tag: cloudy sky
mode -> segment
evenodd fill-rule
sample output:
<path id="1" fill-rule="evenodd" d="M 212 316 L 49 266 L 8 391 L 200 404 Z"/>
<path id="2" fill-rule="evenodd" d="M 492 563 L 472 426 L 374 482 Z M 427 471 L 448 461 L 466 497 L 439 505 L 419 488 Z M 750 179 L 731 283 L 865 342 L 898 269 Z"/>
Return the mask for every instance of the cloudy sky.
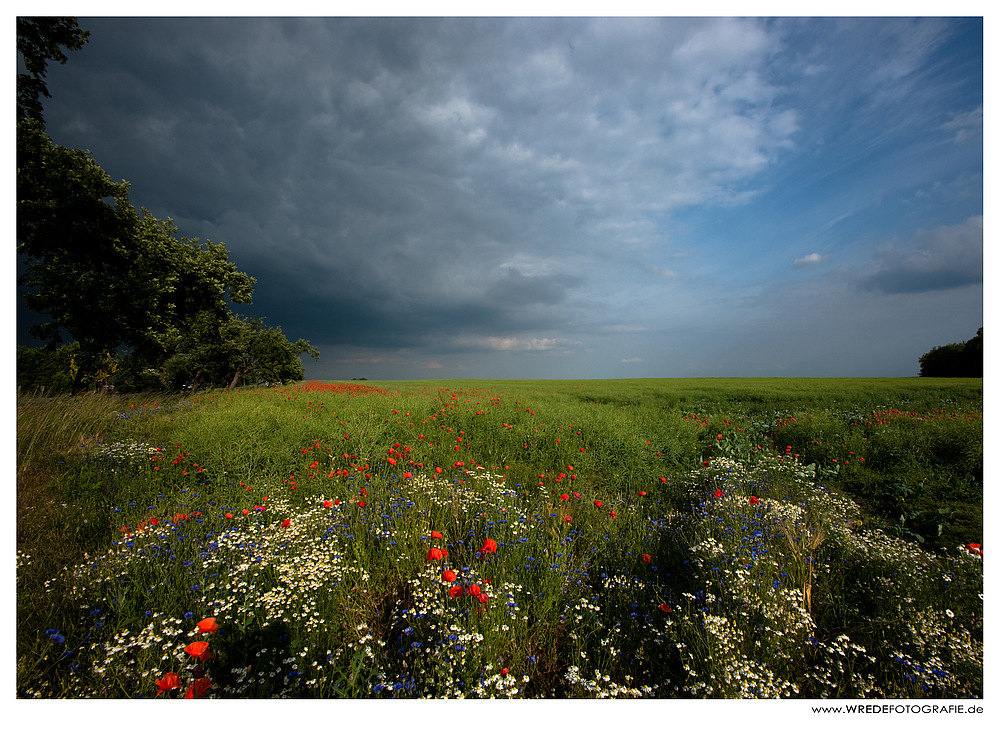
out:
<path id="1" fill-rule="evenodd" d="M 208 19 L 80 17 L 91 41 L 63 66 L 50 67 L 45 113 L 49 135 L 60 145 L 88 150 L 113 177 L 131 182 L 132 203 L 178 225 L 182 234 L 225 243 L 235 264 L 258 279 L 253 307 L 238 308 L 320 348 L 321 361 L 304 358 L 308 379 L 575 378 L 726 376 L 904 376 L 918 373 L 918 357 L 933 346 L 970 339 L 983 323 L 983 24 L 981 19 L 475 18 Z"/>

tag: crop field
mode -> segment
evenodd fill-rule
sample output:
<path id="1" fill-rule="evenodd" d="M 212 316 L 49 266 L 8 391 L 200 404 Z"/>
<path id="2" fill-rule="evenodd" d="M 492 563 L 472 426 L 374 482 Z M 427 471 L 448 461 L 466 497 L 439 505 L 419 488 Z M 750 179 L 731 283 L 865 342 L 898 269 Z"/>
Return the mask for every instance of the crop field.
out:
<path id="1" fill-rule="evenodd" d="M 789 698 L 983 698 L 983 418 L 982 379 L 666 379 L 602 381 L 326 382 L 188 395 L 19 397 L 17 425 L 17 695 L 21 698 Z"/>

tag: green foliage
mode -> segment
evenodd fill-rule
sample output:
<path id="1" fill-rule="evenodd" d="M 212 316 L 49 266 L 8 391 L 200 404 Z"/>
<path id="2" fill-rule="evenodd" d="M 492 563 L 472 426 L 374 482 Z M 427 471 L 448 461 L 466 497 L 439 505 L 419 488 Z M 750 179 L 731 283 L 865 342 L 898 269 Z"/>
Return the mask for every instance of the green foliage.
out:
<path id="1" fill-rule="evenodd" d="M 77 343 L 57 347 L 51 345 L 38 348 L 17 347 L 16 361 L 17 379 L 19 390 L 26 393 L 60 394 L 69 393 L 73 385 L 73 378 L 70 374 L 71 357 L 80 349 Z"/>
<path id="2" fill-rule="evenodd" d="M 862 698 L 982 696 L 982 561 L 974 542 L 982 532 L 981 500 L 937 503 L 931 471 L 961 468 L 978 454 L 958 450 L 981 434 L 981 381 L 884 381 L 870 396 L 892 396 L 908 409 L 887 409 L 835 379 L 800 382 L 784 393 L 776 382 L 743 382 L 729 406 L 698 381 L 594 382 L 586 387 L 536 382 L 442 388 L 410 383 L 324 384 L 219 392 L 135 402 L 108 397 L 90 406 L 103 435 L 73 443 L 77 421 L 57 408 L 82 409 L 81 396 L 46 402 L 25 399 L 19 418 L 19 457 L 61 459 L 60 473 L 41 489 L 55 503 L 22 505 L 30 463 L 18 481 L 18 693 L 23 696 L 154 696 L 163 673 L 178 672 L 183 694 L 196 678 L 210 678 L 212 695 L 236 697 L 593 696 Z M 878 499 L 852 499 L 841 486 L 859 480 L 908 496 L 901 516 L 889 517 Z M 881 470 L 848 458 L 855 446 L 875 455 L 894 443 L 917 451 L 887 457 Z M 908 503 L 919 487 L 905 475 L 883 485 L 882 474 L 918 469 L 928 477 L 917 503 Z M 61 443 L 41 439 L 43 426 L 63 413 Z M 196 640 L 208 641 L 212 657 L 202 663 L 183 650 Z M 197 631 L 202 617 L 216 617 L 221 629 L 210 636 Z M 746 450 L 745 461 L 721 455 L 724 449 Z M 448 551 L 446 559 L 429 557 L 431 547 Z M 482 552 L 486 538 L 498 543 L 495 552 Z M 828 484 L 819 471 L 839 468 Z M 52 547 L 52 529 L 66 542 Z"/>
<path id="3" fill-rule="evenodd" d="M 114 349 L 126 338 L 123 320 L 106 319 L 125 307 L 123 294 L 108 283 L 113 275 L 126 273 L 130 265 L 126 246 L 127 184 L 114 182 L 85 152 L 66 149 L 53 145 L 36 121 L 24 120 L 18 122 L 18 164 L 17 253 L 26 269 L 19 282 L 30 290 L 25 297 L 25 306 L 49 316 L 50 321 L 32 328 L 33 335 L 57 344 L 63 327 L 71 333 L 84 351 L 95 356 Z"/>
<path id="4" fill-rule="evenodd" d="M 963 343 L 956 343 L 935 347 L 920 357 L 920 377 L 983 377 L 983 328 L 979 328 L 975 337 Z"/>
<path id="5" fill-rule="evenodd" d="M 283 384 L 301 380 L 305 377 L 299 355 L 305 353 L 317 359 L 320 353 L 302 338 L 293 344 L 285 337 L 280 328 L 269 328 L 259 319 L 250 320 L 230 313 L 220 320 L 204 313 L 199 315 L 191 330 L 174 342 L 171 354 L 163 366 L 164 383 L 171 388 L 195 388 L 206 385 L 235 387 L 239 384 Z"/>
<path id="6" fill-rule="evenodd" d="M 47 60 L 66 61 L 59 47 L 79 48 L 87 38 L 72 19 L 18 18 L 18 46 L 28 73 L 18 77 L 17 172 L 17 249 L 25 306 L 48 317 L 30 330 L 54 349 L 68 334 L 76 344 L 70 376 L 73 390 L 107 384 L 121 362 L 123 387 L 140 390 L 150 387 L 150 369 L 164 387 L 204 377 L 233 386 L 242 379 L 282 383 L 303 378 L 299 354 L 319 355 L 305 340 L 291 344 L 278 329 L 231 315 L 230 303 L 250 303 L 255 281 L 230 262 L 224 244 L 177 236 L 177 227 L 129 204 L 129 183 L 114 181 L 86 151 L 68 149 L 54 143 L 44 132 L 39 96 L 48 94 L 43 84 Z M 52 386 L 58 371 L 25 352 L 19 368 L 22 386 Z"/>
<path id="7" fill-rule="evenodd" d="M 36 121 L 24 120 L 18 123 L 18 205 L 17 252 L 25 269 L 19 283 L 28 288 L 26 306 L 49 317 L 49 321 L 32 329 L 33 334 L 55 345 L 65 330 L 80 344 L 78 363 L 86 373 L 95 371 L 100 358 L 126 344 L 149 365 L 160 366 L 172 345 L 191 329 L 196 320 L 212 314 L 219 321 L 228 314 L 228 302 L 250 302 L 254 280 L 236 269 L 222 244 L 175 237 L 176 227 L 145 212 L 137 214 L 128 201 L 128 183 L 115 183 L 87 153 L 54 145 Z"/>
<path id="8" fill-rule="evenodd" d="M 22 60 L 26 73 L 19 72 L 17 76 L 17 109 L 18 121 L 26 117 L 43 122 L 41 97 L 50 97 L 45 81 L 48 62 L 53 61 L 63 64 L 68 60 L 61 48 L 80 50 L 89 38 L 89 32 L 79 29 L 76 19 L 55 17 L 19 17 L 17 19 L 17 48 Z"/>

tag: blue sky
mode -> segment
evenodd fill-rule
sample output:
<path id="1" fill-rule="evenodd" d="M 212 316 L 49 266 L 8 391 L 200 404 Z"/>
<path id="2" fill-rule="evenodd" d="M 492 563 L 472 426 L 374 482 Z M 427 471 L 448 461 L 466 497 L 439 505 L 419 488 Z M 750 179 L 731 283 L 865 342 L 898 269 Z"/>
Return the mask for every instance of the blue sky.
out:
<path id="1" fill-rule="evenodd" d="M 918 357 L 935 345 L 968 340 L 983 323 L 983 24 L 981 18 L 353 18 L 329 19 L 81 18 L 91 40 L 63 66 L 50 67 L 45 113 L 49 135 L 60 145 L 88 150 L 114 178 L 131 182 L 132 202 L 178 224 L 182 234 L 225 242 L 235 264 L 258 279 L 253 307 L 241 308 L 320 348 L 321 361 L 304 360 L 308 379 L 438 379 L 735 376 L 906 376 L 918 373 Z"/>

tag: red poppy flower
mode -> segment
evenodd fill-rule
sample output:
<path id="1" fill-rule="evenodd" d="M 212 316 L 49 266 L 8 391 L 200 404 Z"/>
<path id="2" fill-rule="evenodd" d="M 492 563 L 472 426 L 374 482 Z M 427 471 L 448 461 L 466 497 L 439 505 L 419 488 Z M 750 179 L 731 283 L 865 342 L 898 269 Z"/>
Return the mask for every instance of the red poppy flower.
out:
<path id="1" fill-rule="evenodd" d="M 462 586 L 455 586 L 450 589 L 449 593 L 451 597 L 456 598 L 463 596 L 464 590 Z"/>
<path id="2" fill-rule="evenodd" d="M 665 603 L 661 603 L 658 608 L 663 612 L 667 613 L 671 613 L 673 611 L 672 610 L 669 604 Z"/>
<path id="3" fill-rule="evenodd" d="M 722 490 L 718 489 L 714 492 L 714 496 L 715 498 L 719 498 L 724 495 L 723 494 Z"/>
<path id="4" fill-rule="evenodd" d="M 502 676 L 506 676 L 509 672 L 508 668 L 504 667 L 506 668 L 502 668 L 501 673 Z"/>
<path id="5" fill-rule="evenodd" d="M 595 506 L 599 508 L 602 506 L 602 502 L 599 500 L 595 500 L 594 503 Z"/>
<path id="6" fill-rule="evenodd" d="M 466 593 L 469 595 L 478 597 L 481 592 L 480 587 L 476 584 L 472 584 L 466 588 Z"/>
<path id="7" fill-rule="evenodd" d="M 362 500 L 357 503 L 357 506 L 361 507 L 365 507 L 366 503 L 364 500 Z"/>
<path id="8" fill-rule="evenodd" d="M 195 680 L 195 681 L 189 688 L 184 699 L 202 698 L 207 695 L 207 694 L 212 687 L 212 683 L 210 679 L 206 677 L 202 677 Z"/>
<path id="9" fill-rule="evenodd" d="M 568 523 L 572 522 L 572 517 L 567 515 L 567 516 L 564 517 L 564 521 Z"/>
<path id="10" fill-rule="evenodd" d="M 207 634 L 214 634 L 218 631 L 219 627 L 214 617 L 210 617 L 202 620 L 198 624 L 199 632 Z"/>
<path id="11" fill-rule="evenodd" d="M 441 560 L 444 556 L 443 555 L 443 551 L 437 548 L 431 548 L 427 554 L 427 561 Z"/>
<path id="12" fill-rule="evenodd" d="M 642 562 L 647 564 L 651 563 L 651 556 L 647 553 L 643 553 L 641 556 Z"/>
<path id="13" fill-rule="evenodd" d="M 646 496 L 646 492 L 644 491 L 639 491 L 638 494 L 640 496 Z"/>
<path id="14" fill-rule="evenodd" d="M 441 532 L 437 531 L 432 531 L 430 535 L 431 539 L 443 539 L 443 536 Z"/>
<path id="15" fill-rule="evenodd" d="M 228 512 L 224 514 L 227 519 L 231 519 L 233 518 L 233 514 L 231 512 Z"/>
<path id="16" fill-rule="evenodd" d="M 396 465 L 396 460 L 393 458 L 387 458 L 388 462 L 392 465 Z"/>
<path id="17" fill-rule="evenodd" d="M 612 520 L 616 518 L 616 514 L 615 510 L 612 510 L 609 515 Z"/>
<path id="18" fill-rule="evenodd" d="M 569 499 L 569 495 L 567 494 L 563 494 L 559 497 L 561 501 L 565 501 Z"/>
<path id="19" fill-rule="evenodd" d="M 498 547 L 496 541 L 489 538 L 485 540 L 483 546 L 477 551 L 481 554 L 495 553 Z"/>
<path id="20" fill-rule="evenodd" d="M 212 656 L 208 649 L 210 645 L 204 641 L 198 641 L 187 646 L 184 650 L 186 653 L 204 662 Z"/>
<path id="21" fill-rule="evenodd" d="M 442 579 L 446 582 L 452 583 L 456 581 L 457 575 L 455 571 L 451 570 L 445 570 L 442 575 Z"/>
<path id="22" fill-rule="evenodd" d="M 479 593 L 481 594 L 478 594 L 476 598 L 477 598 L 479 602 L 485 604 L 488 600 L 489 599 L 488 595 L 484 593 Z"/>
<path id="23" fill-rule="evenodd" d="M 750 504 L 753 505 L 758 503 L 759 501 L 757 497 L 755 496 L 751 496 L 750 499 Z"/>
<path id="24" fill-rule="evenodd" d="M 180 687 L 180 680 L 178 674 L 174 672 L 168 672 L 163 675 L 163 677 L 155 682 L 159 689 L 156 695 L 158 696 L 170 690 L 176 689 Z"/>
<path id="25" fill-rule="evenodd" d="M 325 500 L 323 503 L 324 507 L 329 509 L 333 506 L 333 502 L 329 500 Z"/>
<path id="26" fill-rule="evenodd" d="M 290 519 L 286 519 L 281 522 L 281 526 L 282 528 L 286 528 L 290 526 Z"/>

